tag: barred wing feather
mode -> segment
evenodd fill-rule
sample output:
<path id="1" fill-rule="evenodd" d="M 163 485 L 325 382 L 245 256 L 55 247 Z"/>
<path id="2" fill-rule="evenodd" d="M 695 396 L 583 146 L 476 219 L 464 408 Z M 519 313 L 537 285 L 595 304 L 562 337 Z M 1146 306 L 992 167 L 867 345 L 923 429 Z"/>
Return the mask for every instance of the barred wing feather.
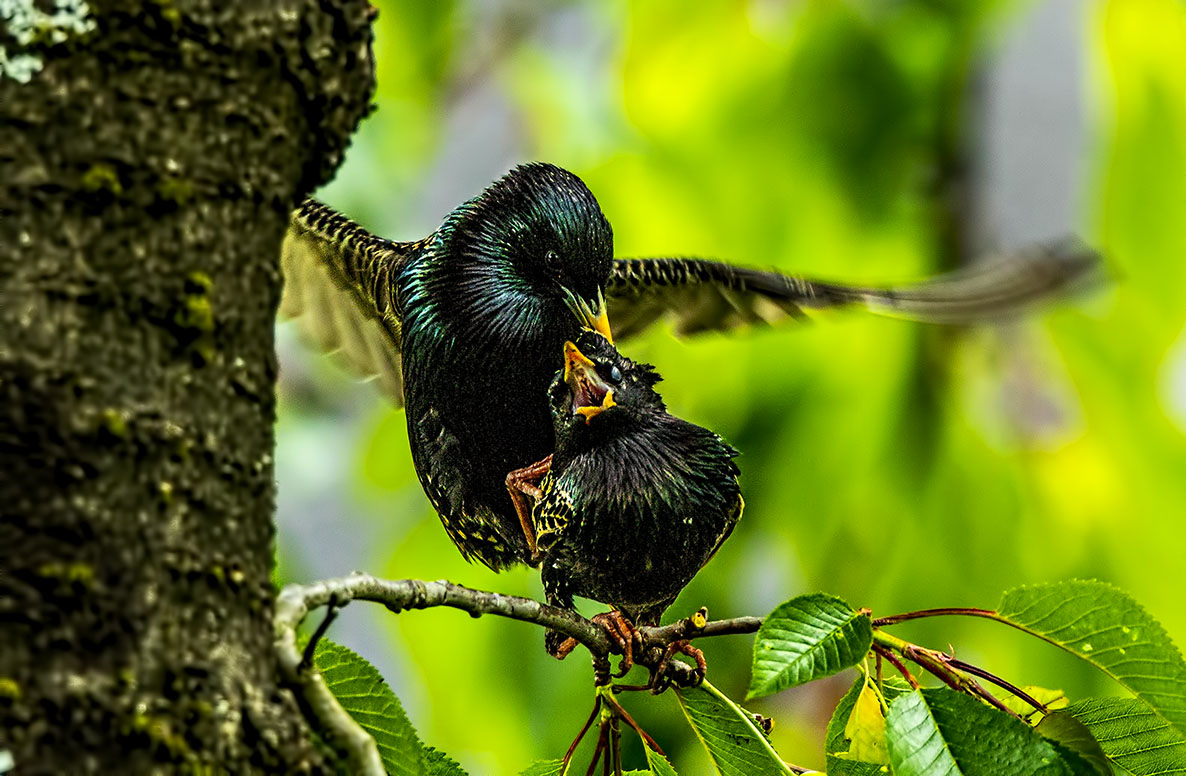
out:
<path id="1" fill-rule="evenodd" d="M 918 321 L 956 325 L 978 323 L 1015 316 L 1046 300 L 1054 299 L 1099 276 L 1102 264 L 1099 254 L 1072 240 L 983 259 L 970 267 L 908 285 L 880 287 L 851 286 L 735 266 L 713 260 L 690 258 L 616 259 L 606 293 L 609 316 L 616 338 L 633 336 L 661 318 L 673 321 L 677 334 L 685 335 L 707 330 L 727 330 L 741 326 L 769 324 L 788 318 L 803 318 L 807 311 L 858 305 L 876 313 Z"/>
<path id="2" fill-rule="evenodd" d="M 376 378 L 383 393 L 398 406 L 403 405 L 403 382 L 400 355 L 400 329 L 391 282 L 403 261 L 421 245 L 417 243 L 396 243 L 379 238 L 317 201 L 309 199 L 294 212 L 283 244 L 281 260 L 285 283 L 280 306 L 281 317 L 294 319 L 304 339 L 320 351 L 336 353 L 347 368 L 364 378 Z"/>

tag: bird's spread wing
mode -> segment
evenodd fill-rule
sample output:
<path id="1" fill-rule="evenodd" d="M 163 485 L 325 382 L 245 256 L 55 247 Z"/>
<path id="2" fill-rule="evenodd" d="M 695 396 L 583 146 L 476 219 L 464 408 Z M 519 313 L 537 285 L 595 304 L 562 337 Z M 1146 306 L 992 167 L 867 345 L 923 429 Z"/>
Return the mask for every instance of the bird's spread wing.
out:
<path id="1" fill-rule="evenodd" d="M 943 324 L 967 324 L 1002 318 L 1019 313 L 1039 301 L 1051 298 L 1100 273 L 1102 263 L 1098 254 L 1072 240 L 985 259 L 969 267 L 912 284 L 895 287 L 856 287 L 740 267 L 710 260 L 690 258 L 619 259 L 614 262 L 611 278 L 605 289 L 610 322 L 616 338 L 630 337 L 661 318 L 671 318 L 679 335 L 804 317 L 805 311 L 856 305 L 880 314 Z"/>
<path id="2" fill-rule="evenodd" d="M 295 319 L 304 337 L 323 352 L 337 352 L 351 370 L 364 377 L 377 377 L 382 391 L 399 406 L 403 404 L 403 383 L 400 356 L 400 323 L 396 310 L 393 282 L 400 266 L 421 245 L 417 243 L 396 243 L 379 238 L 323 204 L 309 198 L 292 214 L 282 251 L 282 266 L 285 282 L 280 308 L 281 316 Z"/>

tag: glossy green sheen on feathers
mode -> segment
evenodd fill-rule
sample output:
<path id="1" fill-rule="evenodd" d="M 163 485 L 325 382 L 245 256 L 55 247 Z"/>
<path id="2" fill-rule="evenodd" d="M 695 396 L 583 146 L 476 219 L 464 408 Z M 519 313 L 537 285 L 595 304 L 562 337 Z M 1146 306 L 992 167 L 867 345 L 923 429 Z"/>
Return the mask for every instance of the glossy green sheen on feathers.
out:
<path id="1" fill-rule="evenodd" d="M 592 194 L 577 177 L 551 164 L 521 165 L 447 216 L 439 229 L 421 242 L 396 243 L 373 235 L 320 203 L 308 199 L 295 214 L 285 245 L 286 315 L 302 316 L 300 288 L 313 314 L 303 316 L 314 341 L 324 350 L 340 350 L 360 373 L 377 375 L 391 398 L 404 401 L 417 476 L 461 554 L 496 569 L 530 560 L 526 541 L 504 484 L 507 473 L 541 460 L 557 448 L 545 394 L 552 375 L 561 364 L 561 347 L 589 322 L 572 311 L 574 301 L 596 310 L 603 294 L 618 341 L 660 320 L 671 320 L 679 333 L 769 323 L 813 309 L 853 305 L 896 316 L 947 323 L 967 323 L 1012 314 L 1094 273 L 1100 258 L 1080 244 L 1066 243 L 1026 250 L 998 261 L 901 287 L 880 288 L 831 284 L 697 258 L 613 259 L 613 233 Z M 647 450 L 639 450 L 636 477 L 645 478 Z"/>
<path id="2" fill-rule="evenodd" d="M 547 456 L 554 446 L 545 390 L 561 361 L 561 343 L 575 335 L 581 325 L 565 303 L 565 289 L 587 300 L 596 299 L 612 262 L 612 232 L 590 191 L 574 176 L 549 164 L 522 165 L 450 214 L 422 251 L 412 256 L 395 278 L 402 327 L 406 406 L 413 457 L 420 480 L 450 536 L 464 554 L 496 569 L 526 559 L 527 545 L 505 486 L 506 473 Z"/>

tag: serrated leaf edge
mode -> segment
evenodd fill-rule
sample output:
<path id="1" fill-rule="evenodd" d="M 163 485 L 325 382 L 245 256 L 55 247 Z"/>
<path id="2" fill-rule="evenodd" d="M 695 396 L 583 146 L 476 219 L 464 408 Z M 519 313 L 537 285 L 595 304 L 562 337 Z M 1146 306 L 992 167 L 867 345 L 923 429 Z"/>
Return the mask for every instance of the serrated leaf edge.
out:
<path id="1" fill-rule="evenodd" d="M 791 770 L 773 748 L 766 736 L 755 724 L 749 714 L 742 709 L 714 686 L 706 680 L 698 686 L 725 704 L 750 730 L 761 745 L 781 767 L 785 773 L 794 776 Z M 721 769 L 716 764 L 716 759 L 700 731 L 688 712 L 682 696 L 677 693 L 681 708 L 691 727 L 712 760 L 719 773 Z"/>

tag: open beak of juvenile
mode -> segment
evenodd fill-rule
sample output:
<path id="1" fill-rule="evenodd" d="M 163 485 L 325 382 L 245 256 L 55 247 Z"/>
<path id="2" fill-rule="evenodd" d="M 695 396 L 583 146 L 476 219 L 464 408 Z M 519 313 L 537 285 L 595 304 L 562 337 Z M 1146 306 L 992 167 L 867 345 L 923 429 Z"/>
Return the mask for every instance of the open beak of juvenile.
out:
<path id="1" fill-rule="evenodd" d="M 604 336 L 612 345 L 613 341 L 612 333 L 609 325 L 605 302 L 601 291 L 599 291 L 595 305 L 591 305 L 588 301 L 571 292 L 566 292 L 566 303 L 569 308 L 578 319 L 583 327 L 596 331 Z"/>
<path id="2" fill-rule="evenodd" d="M 586 422 L 609 407 L 615 406 L 612 387 L 599 376 L 592 361 L 582 354 L 570 340 L 564 344 L 565 358 L 564 381 L 570 388 L 573 398 L 573 413 L 585 416 Z"/>

